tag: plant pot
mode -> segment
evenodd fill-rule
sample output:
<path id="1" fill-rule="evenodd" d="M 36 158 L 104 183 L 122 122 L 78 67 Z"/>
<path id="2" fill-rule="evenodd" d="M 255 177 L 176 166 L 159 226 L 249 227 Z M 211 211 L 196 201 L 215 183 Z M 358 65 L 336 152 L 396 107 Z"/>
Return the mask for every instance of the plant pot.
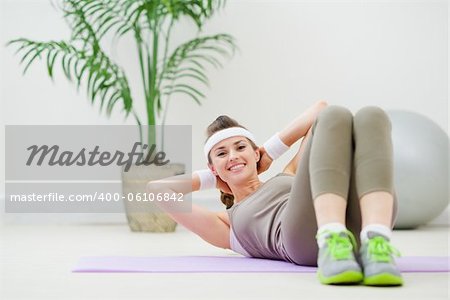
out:
<path id="1" fill-rule="evenodd" d="M 175 231 L 177 223 L 168 215 L 159 208 L 154 202 L 140 201 L 130 201 L 127 199 L 134 199 L 143 198 L 146 191 L 146 186 L 149 181 L 165 178 L 186 173 L 184 164 L 170 163 L 162 166 L 149 165 L 133 166 L 126 172 L 122 171 L 122 185 L 125 205 L 125 209 L 129 226 L 132 231 L 137 232 L 171 232 Z"/>

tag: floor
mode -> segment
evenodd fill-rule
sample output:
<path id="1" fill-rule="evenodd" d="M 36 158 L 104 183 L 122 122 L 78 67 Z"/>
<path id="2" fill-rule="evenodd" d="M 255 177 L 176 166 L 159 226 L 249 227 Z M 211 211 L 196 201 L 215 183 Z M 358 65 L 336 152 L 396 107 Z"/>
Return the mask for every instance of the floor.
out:
<path id="1" fill-rule="evenodd" d="M 449 299 L 449 273 L 410 273 L 404 274 L 405 283 L 404 287 L 388 288 L 380 288 L 360 286 L 325 286 L 320 284 L 314 274 L 238 273 L 219 274 L 213 273 L 201 274 L 99 273 L 71 273 L 71 269 L 80 256 L 111 255 L 144 256 L 169 255 L 236 255 L 230 251 L 211 246 L 179 225 L 175 233 L 165 234 L 131 233 L 126 225 L 118 224 L 109 225 L 0 225 L 1 282 L 0 299 L 198 299 L 331 299 L 335 300 L 344 299 L 384 300 L 393 299 Z M 419 255 L 449 255 L 449 226 L 429 226 L 410 231 L 394 231 L 394 243 L 404 256 Z"/>

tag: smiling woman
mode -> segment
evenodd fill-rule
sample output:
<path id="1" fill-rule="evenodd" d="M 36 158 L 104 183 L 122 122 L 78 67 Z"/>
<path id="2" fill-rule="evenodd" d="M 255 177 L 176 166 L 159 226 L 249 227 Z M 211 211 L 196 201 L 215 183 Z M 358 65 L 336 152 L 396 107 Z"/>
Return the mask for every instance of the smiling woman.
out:
<path id="1" fill-rule="evenodd" d="M 195 205 L 190 214 L 175 213 L 171 203 L 160 203 L 172 218 L 214 245 L 231 249 L 245 256 L 281 260 L 301 265 L 318 266 L 318 277 L 323 284 L 355 284 L 363 281 L 367 285 L 400 285 L 404 282 L 392 257 L 398 253 L 390 243 L 391 231 L 396 216 L 397 204 L 393 186 L 391 127 L 389 119 L 384 111 L 377 107 L 365 107 L 354 115 L 344 107 L 328 106 L 326 102 L 320 100 L 260 147 L 256 145 L 254 135 L 229 116 L 219 116 L 207 129 L 208 138 L 203 149 L 208 162 L 208 169 L 194 172 L 193 176 L 175 177 L 148 183 L 148 192 L 178 192 L 183 193 L 217 187 L 222 192 L 221 199 L 227 209 L 226 214 L 210 212 Z M 281 173 L 265 182 L 260 181 L 258 175 L 270 167 L 271 163 L 302 137 L 304 138 L 297 153 Z"/>
<path id="2" fill-rule="evenodd" d="M 228 208 L 232 206 L 234 201 L 238 201 L 241 197 L 240 188 L 236 188 L 234 193 L 231 194 L 230 183 L 233 182 L 238 185 L 242 183 L 248 182 L 252 183 L 250 189 L 256 189 L 260 182 L 251 177 L 256 173 L 260 156 L 260 151 L 257 146 L 253 135 L 236 121 L 227 116 L 219 116 L 207 129 L 208 140 L 205 145 L 204 150 L 208 163 L 209 168 L 217 178 L 221 192 L 221 200 Z M 244 186 L 244 193 L 247 193 L 247 188 Z"/>

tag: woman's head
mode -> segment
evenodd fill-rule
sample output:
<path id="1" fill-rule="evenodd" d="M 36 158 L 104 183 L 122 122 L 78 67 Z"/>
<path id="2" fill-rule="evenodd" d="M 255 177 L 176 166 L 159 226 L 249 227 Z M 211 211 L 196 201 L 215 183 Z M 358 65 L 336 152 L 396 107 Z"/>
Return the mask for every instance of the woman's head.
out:
<path id="1" fill-rule="evenodd" d="M 252 148 L 256 149 L 255 139 L 253 135 L 245 128 L 241 126 L 233 126 L 217 130 L 208 135 L 208 138 L 205 143 L 204 148 L 204 153 L 207 158 L 209 163 L 211 163 L 211 157 L 213 157 L 215 152 L 218 148 L 223 147 L 222 141 L 235 137 L 240 138 L 246 141 L 251 144 Z M 235 121 L 230 118 L 231 119 L 227 121 L 234 121 L 229 123 L 234 123 Z"/>
<path id="2" fill-rule="evenodd" d="M 241 125 L 233 119 L 227 116 L 219 116 L 216 120 L 209 125 L 207 129 L 207 134 L 208 138 L 205 144 L 205 154 L 208 160 L 208 164 L 214 174 L 219 176 L 226 183 L 236 185 L 254 176 L 257 176 L 257 164 L 259 160 L 259 152 L 254 140 L 253 135 L 249 132 Z M 225 197 L 230 202 L 230 195 L 222 196 L 222 202 L 229 207 L 232 205 L 233 198 L 231 198 L 231 204 L 223 202 Z"/>

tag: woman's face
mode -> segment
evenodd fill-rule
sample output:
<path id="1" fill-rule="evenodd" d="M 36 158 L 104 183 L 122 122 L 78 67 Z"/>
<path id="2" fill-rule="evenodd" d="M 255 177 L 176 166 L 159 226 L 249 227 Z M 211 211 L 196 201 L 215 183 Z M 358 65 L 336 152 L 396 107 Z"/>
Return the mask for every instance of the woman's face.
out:
<path id="1" fill-rule="evenodd" d="M 254 150 L 251 144 L 247 138 L 240 136 L 231 137 L 220 142 L 213 147 L 210 152 L 211 166 L 214 174 L 219 176 L 224 181 L 228 183 L 239 182 L 247 178 L 257 175 L 257 163 L 259 160 L 259 150 Z"/>

